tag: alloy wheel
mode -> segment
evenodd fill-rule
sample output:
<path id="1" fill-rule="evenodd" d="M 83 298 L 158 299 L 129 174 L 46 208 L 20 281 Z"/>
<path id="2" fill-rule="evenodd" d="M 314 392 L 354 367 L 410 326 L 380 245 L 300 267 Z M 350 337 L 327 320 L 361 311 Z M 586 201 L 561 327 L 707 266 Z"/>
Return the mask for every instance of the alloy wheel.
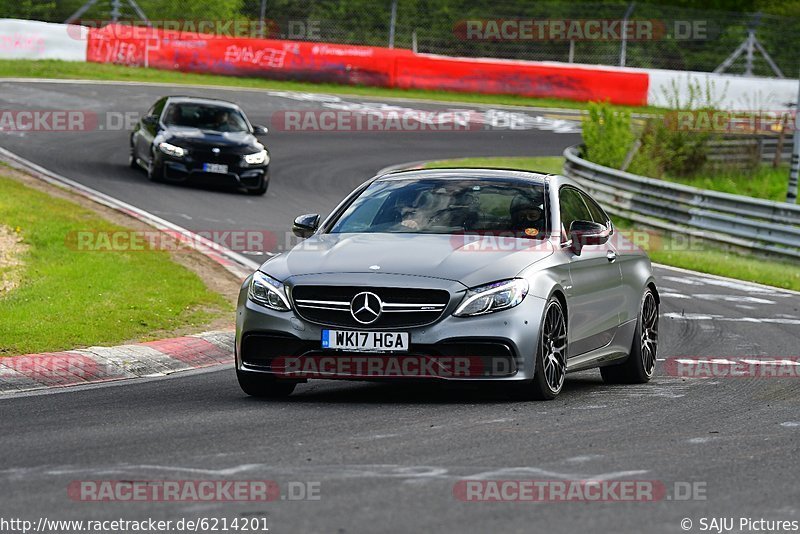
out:
<path id="1" fill-rule="evenodd" d="M 652 293 L 648 291 L 643 301 L 642 307 L 641 324 L 641 353 L 643 368 L 645 372 L 648 376 L 652 376 L 656 364 L 658 337 L 658 306 Z"/>
<path id="2" fill-rule="evenodd" d="M 553 301 L 548 306 L 543 327 L 543 332 L 541 338 L 541 349 L 544 377 L 548 386 L 554 393 L 558 393 L 564 384 L 566 369 L 566 350 L 567 346 L 566 325 L 561 307 L 558 302 Z"/>

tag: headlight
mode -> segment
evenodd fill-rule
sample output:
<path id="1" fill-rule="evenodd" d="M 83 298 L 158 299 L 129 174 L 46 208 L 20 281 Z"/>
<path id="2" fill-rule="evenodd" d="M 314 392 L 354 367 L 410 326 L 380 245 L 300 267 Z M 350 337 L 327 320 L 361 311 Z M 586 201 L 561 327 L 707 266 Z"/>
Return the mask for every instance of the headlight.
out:
<path id="1" fill-rule="evenodd" d="M 511 308 L 520 304 L 528 292 L 529 286 L 527 280 L 517 278 L 513 279 L 497 282 L 468 290 L 464 299 L 453 315 L 462 317 L 480 315 Z"/>
<path id="2" fill-rule="evenodd" d="M 244 158 L 245 163 L 249 165 L 259 165 L 264 164 L 269 162 L 269 157 L 266 150 L 261 151 L 256 153 L 245 155 Z"/>
<path id="3" fill-rule="evenodd" d="M 168 155 L 180 158 L 186 155 L 187 151 L 186 149 L 176 146 L 166 142 L 161 142 L 159 145 L 159 149 L 164 153 Z"/>
<path id="4" fill-rule="evenodd" d="M 248 298 L 252 301 L 258 304 L 277 311 L 290 311 L 290 306 L 288 300 L 285 294 L 283 284 L 277 280 L 261 272 L 256 272 L 253 276 L 249 286 L 248 294 Z"/>

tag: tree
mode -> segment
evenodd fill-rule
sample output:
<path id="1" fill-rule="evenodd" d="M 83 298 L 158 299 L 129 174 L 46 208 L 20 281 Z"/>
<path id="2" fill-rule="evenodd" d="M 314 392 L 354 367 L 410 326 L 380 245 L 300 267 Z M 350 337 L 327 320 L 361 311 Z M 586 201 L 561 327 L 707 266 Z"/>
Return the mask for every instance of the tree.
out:
<path id="1" fill-rule="evenodd" d="M 0 17 L 7 18 L 30 19 L 50 21 L 49 15 L 53 12 L 56 7 L 56 1 L 16 0 L 0 0 Z"/>

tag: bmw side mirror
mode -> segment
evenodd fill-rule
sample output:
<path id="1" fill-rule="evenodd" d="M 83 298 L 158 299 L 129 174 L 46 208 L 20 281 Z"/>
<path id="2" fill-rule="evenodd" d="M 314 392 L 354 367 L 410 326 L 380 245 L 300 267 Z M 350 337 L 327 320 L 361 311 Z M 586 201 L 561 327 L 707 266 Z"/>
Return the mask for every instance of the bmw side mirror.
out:
<path id="1" fill-rule="evenodd" d="M 317 214 L 306 214 L 298 217 L 293 221 L 292 231 L 294 235 L 302 238 L 306 238 L 312 235 L 318 229 L 320 221 L 320 216 Z"/>
<path id="2" fill-rule="evenodd" d="M 569 233 L 572 244 L 572 248 L 576 255 L 580 255 L 583 246 L 590 245 L 600 245 L 604 244 L 609 240 L 610 230 L 604 225 L 589 221 L 576 220 L 571 223 Z"/>
<path id="3" fill-rule="evenodd" d="M 253 125 L 254 135 L 265 135 L 269 133 L 269 129 L 265 126 L 257 125 Z"/>
<path id="4" fill-rule="evenodd" d="M 148 115 L 143 118 L 142 121 L 146 126 L 150 126 L 153 127 L 158 126 L 159 122 L 159 118 L 157 116 L 153 115 Z"/>

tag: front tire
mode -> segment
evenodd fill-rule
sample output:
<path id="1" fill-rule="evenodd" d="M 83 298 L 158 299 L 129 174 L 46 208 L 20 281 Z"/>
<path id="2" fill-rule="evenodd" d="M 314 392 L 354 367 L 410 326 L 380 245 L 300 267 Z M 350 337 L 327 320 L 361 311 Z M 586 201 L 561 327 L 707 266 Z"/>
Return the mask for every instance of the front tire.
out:
<path id="1" fill-rule="evenodd" d="M 554 400 L 562 389 L 565 380 L 566 370 L 567 340 L 567 323 L 561 303 L 557 298 L 552 296 L 545 307 L 540 329 L 535 360 L 535 373 L 533 379 L 519 386 L 514 392 L 514 397 L 520 400 Z"/>
<path id="2" fill-rule="evenodd" d="M 156 163 L 155 155 L 152 155 L 147 167 L 147 175 L 148 179 L 152 182 L 158 182 L 162 181 L 163 177 L 163 166 Z"/>
<path id="3" fill-rule="evenodd" d="M 648 288 L 643 295 L 631 350 L 629 356 L 623 363 L 615 365 L 602 367 L 600 369 L 604 382 L 614 384 L 627 384 L 646 383 L 654 376 L 657 354 L 659 313 L 658 304 L 652 289 Z"/>
<path id="4" fill-rule="evenodd" d="M 261 183 L 256 189 L 250 189 L 246 190 L 246 194 L 253 196 L 261 196 L 265 194 L 268 188 L 269 182 L 266 177 L 262 179 Z"/>
<path id="5" fill-rule="evenodd" d="M 290 396 L 298 383 L 291 381 L 278 380 L 272 375 L 242 371 L 237 369 L 236 373 L 239 384 L 242 390 L 248 395 L 261 398 L 284 398 Z"/>

